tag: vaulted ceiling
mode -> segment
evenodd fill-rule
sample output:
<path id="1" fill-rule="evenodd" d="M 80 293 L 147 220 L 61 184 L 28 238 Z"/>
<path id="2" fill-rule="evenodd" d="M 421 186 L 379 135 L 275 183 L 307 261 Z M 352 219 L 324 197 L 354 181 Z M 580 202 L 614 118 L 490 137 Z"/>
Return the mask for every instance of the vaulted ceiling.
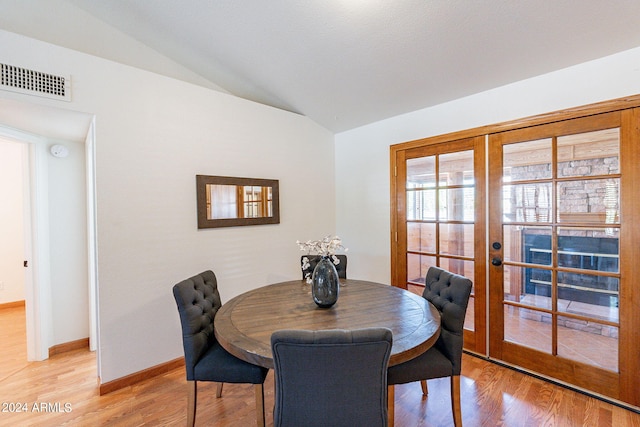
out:
<path id="1" fill-rule="evenodd" d="M 63 0 L 169 58 L 222 89 L 238 96 L 305 115 L 331 131 L 340 132 L 397 115 L 427 107 L 640 46 L 640 0 L 344 0 L 108 0 Z M 94 44 L 94 55 L 108 50 L 103 42 Z M 76 36 L 90 38 L 91 27 Z M 58 26 L 52 16 L 46 25 Z M 36 0 L 20 0 L 27 3 L 38 4 Z M 0 0 L 2 7 L 13 2 Z"/>

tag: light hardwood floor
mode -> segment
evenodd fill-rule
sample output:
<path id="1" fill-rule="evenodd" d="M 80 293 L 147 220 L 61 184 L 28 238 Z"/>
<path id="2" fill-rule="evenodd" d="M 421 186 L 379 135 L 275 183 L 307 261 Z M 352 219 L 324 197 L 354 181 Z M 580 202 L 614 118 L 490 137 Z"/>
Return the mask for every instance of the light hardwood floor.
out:
<path id="1" fill-rule="evenodd" d="M 179 369 L 103 396 L 98 395 L 95 354 L 85 350 L 76 350 L 54 356 L 43 362 L 26 362 L 23 308 L 0 310 L 0 411 L 0 426 L 185 426 L 187 391 L 184 369 Z M 463 359 L 463 374 L 461 383 L 462 415 L 465 426 L 640 426 L 639 414 L 466 354 Z M 419 383 L 396 386 L 396 410 L 395 425 L 399 427 L 432 426 L 453 426 L 450 407 L 449 381 L 445 379 L 429 381 L 429 397 L 423 399 Z M 249 385 L 226 384 L 222 398 L 216 399 L 214 385 L 201 382 L 196 426 L 244 427 L 256 425 L 253 387 Z M 270 372 L 265 385 L 265 406 L 267 414 L 267 426 L 272 426 L 273 377 Z M 27 408 L 26 412 L 15 412 L 17 404 Z"/>

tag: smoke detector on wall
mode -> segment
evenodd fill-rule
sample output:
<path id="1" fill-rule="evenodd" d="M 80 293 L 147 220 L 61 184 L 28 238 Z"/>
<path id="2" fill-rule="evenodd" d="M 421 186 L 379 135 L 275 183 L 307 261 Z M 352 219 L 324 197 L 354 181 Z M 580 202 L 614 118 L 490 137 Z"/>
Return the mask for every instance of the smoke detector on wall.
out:
<path id="1" fill-rule="evenodd" d="M 62 145 L 57 144 L 50 147 L 50 151 L 53 156 L 56 157 L 60 158 L 64 158 L 68 156 L 69 152 L 68 148 Z"/>

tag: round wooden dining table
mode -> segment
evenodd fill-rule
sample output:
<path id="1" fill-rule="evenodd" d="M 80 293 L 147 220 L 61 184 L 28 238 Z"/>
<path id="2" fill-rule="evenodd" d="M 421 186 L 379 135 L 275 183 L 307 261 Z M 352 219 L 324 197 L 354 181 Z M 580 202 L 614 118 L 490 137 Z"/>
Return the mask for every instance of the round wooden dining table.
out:
<path id="1" fill-rule="evenodd" d="M 270 339 L 273 332 L 284 329 L 302 329 L 311 330 L 342 329 L 349 330 L 372 327 L 386 327 L 392 331 L 393 337 L 389 366 L 405 362 L 427 351 L 436 341 L 440 333 L 440 314 L 434 306 L 422 297 L 400 288 L 363 280 L 341 279 L 338 302 L 330 308 L 319 308 L 312 299 L 311 286 L 303 280 L 289 281 L 265 286 L 244 293 L 227 302 L 218 310 L 214 321 L 215 335 L 219 343 L 230 353 L 243 360 L 264 367 L 273 368 Z"/>

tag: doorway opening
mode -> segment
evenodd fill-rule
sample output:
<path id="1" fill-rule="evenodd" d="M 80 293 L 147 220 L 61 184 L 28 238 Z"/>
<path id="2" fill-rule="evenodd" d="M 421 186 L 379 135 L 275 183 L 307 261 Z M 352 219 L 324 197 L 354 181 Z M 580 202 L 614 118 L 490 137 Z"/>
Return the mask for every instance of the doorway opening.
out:
<path id="1" fill-rule="evenodd" d="M 26 318 L 27 356 L 28 361 L 48 359 L 50 347 L 89 336 L 90 351 L 99 348 L 98 342 L 95 210 L 94 145 L 94 119 L 92 115 L 2 100 L 2 107 L 6 103 L 11 105 L 0 110 L 0 138 L 26 146 L 24 198 L 25 220 L 25 285 L 24 294 Z M 67 158 L 56 158 L 51 153 L 50 146 L 63 144 L 70 152 Z"/>

